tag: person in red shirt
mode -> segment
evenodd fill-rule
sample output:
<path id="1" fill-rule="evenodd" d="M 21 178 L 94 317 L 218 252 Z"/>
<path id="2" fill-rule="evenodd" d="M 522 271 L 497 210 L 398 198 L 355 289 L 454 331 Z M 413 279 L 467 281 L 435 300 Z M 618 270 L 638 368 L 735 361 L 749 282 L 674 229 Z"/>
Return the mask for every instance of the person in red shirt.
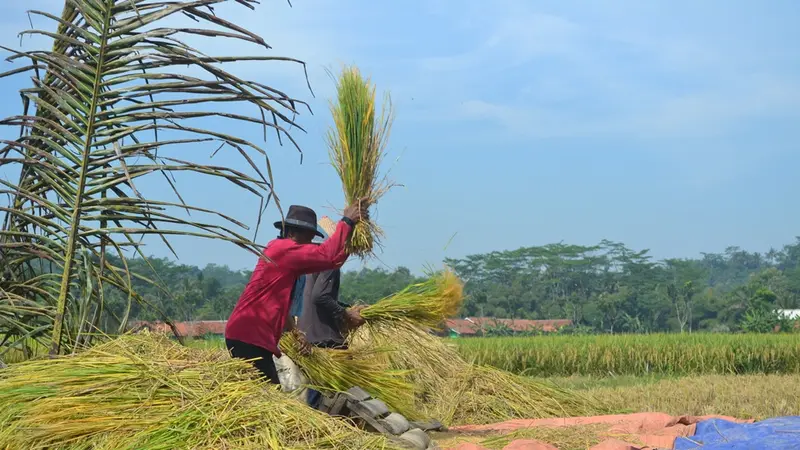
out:
<path id="1" fill-rule="evenodd" d="M 346 244 L 356 223 L 367 217 L 367 202 L 364 198 L 356 204 L 347 207 L 333 234 L 320 245 L 311 244 L 315 235 L 323 236 L 317 229 L 316 213 L 310 208 L 294 205 L 290 207 L 285 219 L 275 223 L 275 227 L 282 230 L 280 236 L 268 243 L 251 277 L 226 324 L 225 332 L 226 346 L 234 358 L 252 359 L 257 369 L 274 384 L 280 384 L 273 358 L 282 356 L 278 344 L 284 331 L 296 331 L 294 320 L 288 320 L 292 291 L 298 276 L 340 268 L 347 259 Z M 303 352 L 311 348 L 299 332 L 297 336 Z"/>

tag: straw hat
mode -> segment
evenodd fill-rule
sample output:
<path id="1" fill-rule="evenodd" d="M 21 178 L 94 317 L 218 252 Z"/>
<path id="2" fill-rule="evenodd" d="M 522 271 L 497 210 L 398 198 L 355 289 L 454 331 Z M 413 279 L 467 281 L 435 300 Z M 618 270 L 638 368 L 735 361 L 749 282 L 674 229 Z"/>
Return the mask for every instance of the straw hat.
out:
<path id="1" fill-rule="evenodd" d="M 327 216 L 322 216 L 318 221 L 318 228 L 322 230 L 325 235 L 323 239 L 330 237 L 334 233 L 336 229 L 336 225 L 334 221 Z M 319 242 L 323 241 L 319 238 Z M 317 241 L 317 239 L 314 240 Z"/>

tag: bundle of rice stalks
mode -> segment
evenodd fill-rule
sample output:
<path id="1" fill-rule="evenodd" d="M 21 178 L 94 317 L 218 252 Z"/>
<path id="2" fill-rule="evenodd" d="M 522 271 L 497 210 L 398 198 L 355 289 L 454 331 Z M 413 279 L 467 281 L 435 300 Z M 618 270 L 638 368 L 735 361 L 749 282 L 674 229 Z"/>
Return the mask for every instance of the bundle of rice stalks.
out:
<path id="1" fill-rule="evenodd" d="M 351 337 L 351 347 L 356 348 L 392 345 L 395 351 L 385 353 L 385 358 L 380 362 L 391 369 L 409 371 L 408 381 L 414 385 L 416 395 L 415 416 L 437 419 L 448 425 L 493 423 L 518 418 L 539 418 L 587 415 L 605 412 L 592 398 L 543 382 L 518 376 L 501 370 L 473 365 L 463 360 L 455 349 L 426 330 L 405 322 L 385 323 L 375 326 L 364 327 Z"/>
<path id="2" fill-rule="evenodd" d="M 451 269 L 446 268 L 442 271 L 432 275 L 424 282 L 411 285 L 401 291 L 383 299 L 372 305 L 368 306 L 361 311 L 361 315 L 368 323 L 405 321 L 421 327 L 437 328 L 441 326 L 445 319 L 456 314 L 460 308 L 463 301 L 463 284 Z"/>
<path id="3" fill-rule="evenodd" d="M 281 339 L 280 346 L 283 352 L 298 365 L 309 381 L 309 387 L 325 393 L 343 392 L 355 386 L 360 387 L 376 398 L 380 399 L 395 411 L 403 413 L 414 410 L 414 386 L 407 381 L 408 371 L 391 369 L 380 361 L 385 359 L 386 349 L 377 347 L 354 349 L 338 349 L 312 348 L 310 355 L 301 355 L 297 350 L 297 340 L 293 334 L 287 333 Z"/>
<path id="4" fill-rule="evenodd" d="M 162 338 L 138 335 L 122 337 L 72 356 L 20 363 L 0 371 L 0 448 L 141 449 L 174 449 L 385 448 L 389 445 L 384 437 L 366 433 L 346 422 L 315 411 L 256 379 L 256 373 L 248 362 L 232 359 L 223 352 L 187 349 Z"/>
<path id="5" fill-rule="evenodd" d="M 384 156 L 393 118 L 390 96 L 386 95 L 380 117 L 376 113 L 375 86 L 362 77 L 358 69 L 354 67 L 345 67 L 337 82 L 337 101 L 330 104 L 334 125 L 328 132 L 327 139 L 331 161 L 342 182 L 346 204 L 352 204 L 366 197 L 372 206 L 391 187 L 387 179 L 378 176 L 379 166 Z M 372 253 L 374 245 L 379 244 L 382 231 L 373 221 L 361 221 L 354 229 L 348 245 L 350 253 L 364 257 Z"/>

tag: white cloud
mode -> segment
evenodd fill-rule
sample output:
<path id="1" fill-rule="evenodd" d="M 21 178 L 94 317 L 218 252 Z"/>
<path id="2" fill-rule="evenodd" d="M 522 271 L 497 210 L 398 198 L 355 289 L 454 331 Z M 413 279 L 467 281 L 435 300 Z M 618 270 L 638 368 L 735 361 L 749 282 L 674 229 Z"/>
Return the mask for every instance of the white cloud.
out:
<path id="1" fill-rule="evenodd" d="M 460 54 L 440 57 L 423 58 L 418 62 L 422 71 L 445 72 L 467 71 L 477 68 L 490 66 L 491 70 L 513 67 L 525 63 L 538 56 L 553 55 L 568 56 L 574 52 L 580 35 L 580 27 L 564 18 L 546 14 L 530 13 L 521 16 L 513 15 L 504 17 L 492 25 L 491 31 L 478 47 Z"/>
<path id="2" fill-rule="evenodd" d="M 356 5 L 346 8 L 334 0 L 297 1 L 291 8 L 282 0 L 270 0 L 251 11 L 232 3 L 217 8 L 220 15 L 262 35 L 274 48 L 268 51 L 222 39 L 204 39 L 202 47 L 208 54 L 266 54 L 296 57 L 307 62 L 316 100 L 309 95 L 301 67 L 287 63 L 243 63 L 231 70 L 245 77 L 258 79 L 312 103 L 315 113 L 323 115 L 334 86 L 324 68 L 352 62 L 373 68 L 383 87 L 390 89 L 398 103 L 404 102 L 402 120 L 479 120 L 495 122 L 503 132 L 526 136 L 632 135 L 637 136 L 704 136 L 725 133 L 747 118 L 796 113 L 800 80 L 796 75 L 777 72 L 766 58 L 785 55 L 774 46 L 765 47 L 757 35 L 735 38 L 736 21 L 724 26 L 691 6 L 659 4 L 637 5 L 609 1 L 588 7 L 580 2 L 530 2 L 523 0 L 501 0 L 489 3 L 477 0 L 410 3 L 402 7 L 427 20 L 425 28 L 406 37 L 398 34 L 402 27 L 389 28 L 384 36 L 379 28 L 362 26 L 379 9 Z M 414 48 L 413 56 L 380 52 L 382 43 L 395 40 Z M 53 11 L 56 0 L 30 0 L 29 6 Z M 439 38 L 451 52 L 438 51 L 423 44 Z M 10 9 L 19 15 L 19 30 L 27 20 L 18 8 Z"/>
<path id="3" fill-rule="evenodd" d="M 785 59 L 779 43 L 746 28 L 747 23 L 722 23 L 709 13 L 707 17 L 685 5 L 672 8 L 622 8 L 559 8 L 553 4 L 512 0 L 498 3 L 470 2 L 462 9 L 463 16 L 452 19 L 469 34 L 479 36 L 472 47 L 450 55 L 419 59 L 417 76 L 410 79 L 440 98 L 439 113 L 426 114 L 425 121 L 437 116 L 442 120 L 476 119 L 495 123 L 504 132 L 526 137 L 554 137 L 573 136 L 678 137 L 719 136 L 736 129 L 747 119 L 796 115 L 800 104 L 800 76 L 779 70 Z M 745 36 L 732 36 L 733 28 L 747 30 Z M 445 78 L 444 89 L 429 80 Z M 678 19 L 687 14 L 693 17 L 685 25 Z"/>
<path id="4" fill-rule="evenodd" d="M 728 133 L 742 121 L 765 116 L 794 114 L 800 106 L 800 84 L 793 80 L 782 80 L 769 77 L 752 77 L 737 86 L 728 86 L 691 95 L 675 96 L 664 94 L 654 99 L 643 99 L 639 104 L 632 98 L 634 106 L 627 108 L 623 113 L 609 116 L 580 117 L 574 111 L 554 110 L 529 106 L 517 106 L 480 100 L 467 100 L 458 106 L 459 118 L 484 120 L 494 123 L 506 131 L 522 137 L 551 137 L 624 135 L 631 138 L 702 137 L 720 136 Z"/>

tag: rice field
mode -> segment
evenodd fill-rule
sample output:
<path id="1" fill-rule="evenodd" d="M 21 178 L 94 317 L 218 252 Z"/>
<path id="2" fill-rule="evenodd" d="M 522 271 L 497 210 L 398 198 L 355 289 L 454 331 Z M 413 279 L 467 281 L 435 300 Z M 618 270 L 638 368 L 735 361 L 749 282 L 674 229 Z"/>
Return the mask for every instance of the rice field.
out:
<path id="1" fill-rule="evenodd" d="M 466 338 L 454 340 L 462 357 L 478 364 L 488 365 L 519 374 L 538 377 L 555 377 L 579 375 L 605 376 L 632 375 L 636 376 L 649 375 L 680 376 L 714 374 L 800 374 L 800 334 L 697 334 L 608 335 L 570 336 L 561 335 L 528 337 Z"/>
<path id="2" fill-rule="evenodd" d="M 479 365 L 487 365 L 518 374 L 534 377 L 560 377 L 583 376 L 605 377 L 624 376 L 669 376 L 759 374 L 800 374 L 800 334 L 722 334 L 696 333 L 690 334 L 609 335 L 574 336 L 562 335 L 523 337 L 474 338 L 446 339 L 449 343 L 454 344 L 462 357 Z M 192 340 L 187 343 L 192 347 L 203 348 L 224 347 L 224 339 L 213 338 Z"/>
<path id="3" fill-rule="evenodd" d="M 665 376 L 753 374 L 800 374 L 800 334 L 722 334 L 696 333 L 691 334 L 609 335 L 573 336 L 561 335 L 525 337 L 472 338 L 446 339 L 455 345 L 462 357 L 477 364 L 491 366 L 514 373 L 533 377 L 608 376 Z M 189 346 L 204 348 L 224 347 L 224 340 L 213 337 L 188 341 Z"/>

